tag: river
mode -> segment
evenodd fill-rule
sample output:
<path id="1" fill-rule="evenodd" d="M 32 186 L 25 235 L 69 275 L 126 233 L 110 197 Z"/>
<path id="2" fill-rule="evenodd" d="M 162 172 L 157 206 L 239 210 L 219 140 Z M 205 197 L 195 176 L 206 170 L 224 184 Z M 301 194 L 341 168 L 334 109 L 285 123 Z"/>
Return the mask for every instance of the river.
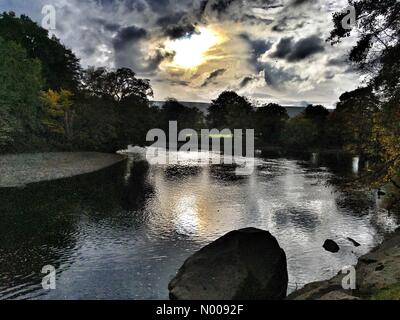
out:
<path id="1" fill-rule="evenodd" d="M 0 189 L 0 299 L 168 299 L 167 285 L 185 259 L 197 250 L 231 230 L 252 226 L 271 231 L 287 254 L 290 292 L 309 282 L 330 278 L 345 266 L 356 264 L 358 258 L 380 242 L 385 234 L 393 230 L 399 221 L 380 208 L 374 192 L 362 190 L 345 191 L 340 182 L 342 177 L 357 174 L 358 161 L 340 161 L 335 157 L 325 160 L 315 155 L 302 159 L 256 158 L 254 172 L 248 176 L 236 176 L 232 167 L 198 163 L 192 153 L 182 153 L 178 165 L 149 165 L 140 154 L 129 154 L 129 161 L 97 173 L 70 179 L 34 184 L 22 189 Z M 47 265 L 54 266 L 56 271 L 56 290 L 42 289 L 42 268 Z M 327 238 L 336 240 L 342 249 L 336 254 L 325 251 L 322 246 Z M 362 245 L 356 248 L 346 237 L 354 239 Z"/>

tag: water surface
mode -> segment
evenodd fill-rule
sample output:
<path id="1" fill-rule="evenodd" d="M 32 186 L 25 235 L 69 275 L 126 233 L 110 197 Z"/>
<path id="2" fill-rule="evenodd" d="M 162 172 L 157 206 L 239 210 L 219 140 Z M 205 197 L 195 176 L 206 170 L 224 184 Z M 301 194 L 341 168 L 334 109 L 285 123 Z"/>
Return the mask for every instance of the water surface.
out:
<path id="1" fill-rule="evenodd" d="M 395 217 L 378 208 L 374 193 L 369 191 L 344 191 L 340 183 L 342 176 L 357 173 L 351 160 L 343 162 L 335 158 L 323 161 L 314 155 L 307 159 L 256 159 L 256 168 L 252 175 L 238 178 L 231 167 L 197 163 L 189 152 L 181 155 L 180 165 L 149 165 L 137 155 L 131 155 L 129 162 L 104 170 L 100 173 L 72 179 L 37 184 L 23 189 L 0 190 L 0 299 L 163 299 L 168 298 L 167 285 L 185 259 L 197 250 L 229 231 L 245 227 L 255 227 L 269 230 L 277 239 L 287 254 L 289 277 L 289 292 L 309 282 L 329 278 L 345 266 L 355 264 L 358 257 L 376 245 L 386 233 L 394 229 L 398 222 Z M 53 265 L 57 271 L 56 290 L 44 291 L 41 285 L 41 268 L 46 265 Z M 336 240 L 342 248 L 337 254 L 326 252 L 321 246 L 327 238 Z M 346 237 L 351 237 L 363 245 L 355 248 Z"/>

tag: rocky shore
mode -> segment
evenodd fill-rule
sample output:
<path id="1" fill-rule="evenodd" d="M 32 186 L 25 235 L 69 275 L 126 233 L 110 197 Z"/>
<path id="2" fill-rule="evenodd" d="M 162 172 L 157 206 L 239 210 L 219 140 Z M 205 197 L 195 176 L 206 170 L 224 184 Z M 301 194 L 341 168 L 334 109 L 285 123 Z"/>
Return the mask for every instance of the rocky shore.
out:
<path id="1" fill-rule="evenodd" d="M 286 297 L 286 292 L 288 281 L 286 258 L 285 254 L 274 237 L 269 232 L 253 228 L 248 228 L 230 232 L 189 257 L 169 284 L 170 298 L 181 300 L 233 300 L 237 299 L 252 300 L 278 300 L 282 299 L 297 300 L 400 300 L 400 228 L 386 238 L 382 244 L 360 258 L 356 266 L 347 268 L 346 272 L 340 272 L 333 279 L 311 283 Z M 328 240 L 324 245 L 325 249 L 332 252 L 336 252 L 336 248 Z M 349 238 L 355 246 L 360 244 Z"/>
<path id="2" fill-rule="evenodd" d="M 364 256 L 360 257 L 358 263 L 355 268 L 356 288 L 347 290 L 343 289 L 342 282 L 344 278 L 349 275 L 341 273 L 328 280 L 307 284 L 305 287 L 291 294 L 286 298 L 289 300 L 385 300 L 400 300 L 400 227 L 394 233 L 388 236 L 383 243 Z"/>

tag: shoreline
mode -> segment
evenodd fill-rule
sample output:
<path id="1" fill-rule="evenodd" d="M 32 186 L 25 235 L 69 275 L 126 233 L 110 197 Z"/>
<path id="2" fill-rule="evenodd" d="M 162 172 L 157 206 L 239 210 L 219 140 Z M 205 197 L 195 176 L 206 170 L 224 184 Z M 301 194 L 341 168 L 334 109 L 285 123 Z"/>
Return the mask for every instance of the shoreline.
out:
<path id="1" fill-rule="evenodd" d="M 400 300 L 400 227 L 384 238 L 383 242 L 366 254 L 360 257 L 355 267 L 356 285 L 356 289 L 343 289 L 342 284 L 344 277 L 348 278 L 348 274 L 339 273 L 331 279 L 309 283 L 302 288 L 293 292 L 287 296 L 286 300 L 382 300 Z"/>
<path id="2" fill-rule="evenodd" d="M 118 154 L 93 152 L 47 152 L 49 153 L 11 154 L 0 155 L 0 189 L 15 188 L 23 188 L 31 184 L 53 181 L 71 178 L 97 172 L 126 160 L 126 156 Z"/>

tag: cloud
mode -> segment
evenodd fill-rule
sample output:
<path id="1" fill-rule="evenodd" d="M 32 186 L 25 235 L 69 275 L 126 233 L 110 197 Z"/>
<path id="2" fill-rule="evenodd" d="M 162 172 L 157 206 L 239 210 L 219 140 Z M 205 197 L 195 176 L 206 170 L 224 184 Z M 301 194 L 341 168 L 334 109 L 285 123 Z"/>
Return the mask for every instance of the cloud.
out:
<path id="1" fill-rule="evenodd" d="M 57 10 L 57 29 L 55 33 L 67 47 L 71 48 L 81 60 L 83 67 L 89 66 L 126 67 L 132 68 L 139 76 L 151 79 L 156 99 L 162 99 L 173 94 L 179 98 L 206 101 L 226 88 L 231 88 L 251 97 L 265 97 L 271 95 L 282 101 L 307 101 L 333 104 L 342 91 L 358 85 L 358 76 L 345 59 L 354 39 L 350 37 L 333 49 L 323 41 L 332 27 L 331 14 L 347 5 L 347 0 L 178 0 L 37 0 L 33 1 L 19 0 L 1 0 L 0 11 L 11 10 L 31 16 L 38 22 L 42 19 L 41 9 L 43 4 L 54 4 Z M 207 63 L 193 70 L 170 68 L 168 62 L 173 56 L 164 49 L 166 41 L 189 36 L 199 27 L 209 26 L 221 34 L 226 41 L 213 48 Z"/>
<path id="2" fill-rule="evenodd" d="M 277 89 L 283 89 L 287 84 L 300 81 L 305 80 L 297 74 L 292 70 L 283 68 L 284 67 L 275 66 L 269 63 L 266 63 L 264 72 L 265 82 L 270 86 Z"/>
<path id="3" fill-rule="evenodd" d="M 311 4 L 317 2 L 316 0 L 292 0 L 291 5 L 295 6 L 299 6 L 307 4 Z"/>
<path id="4" fill-rule="evenodd" d="M 248 56 L 248 62 L 255 68 L 257 72 L 261 71 L 263 69 L 263 65 L 264 64 L 259 61 L 260 56 L 267 52 L 272 46 L 272 43 L 266 40 L 254 39 L 253 39 L 246 33 L 242 33 L 239 37 L 243 40 L 248 44 L 250 48 Z"/>
<path id="5" fill-rule="evenodd" d="M 113 45 L 115 53 L 115 67 L 128 67 L 139 73 L 146 74 L 150 74 L 156 70 L 164 59 L 171 58 L 171 54 L 158 50 L 155 51 L 151 54 L 144 54 L 144 46 L 146 45 L 146 41 L 152 41 L 148 33 L 145 29 L 133 25 L 131 26 L 120 29 L 113 40 Z"/>
<path id="6" fill-rule="evenodd" d="M 171 39 L 176 39 L 192 35 L 196 31 L 196 27 L 194 25 L 190 24 L 185 24 L 187 25 L 177 25 L 168 27 L 165 32 L 165 35 Z"/>
<path id="7" fill-rule="evenodd" d="M 187 12 L 182 11 L 178 11 L 170 14 L 164 15 L 158 18 L 155 24 L 161 28 L 162 28 L 164 35 L 172 40 L 180 38 L 185 36 L 189 36 L 196 31 L 196 22 L 193 18 L 189 16 Z"/>
<path id="8" fill-rule="evenodd" d="M 147 32 L 145 29 L 137 27 L 133 25 L 133 26 L 126 27 L 119 30 L 118 33 L 113 42 L 114 43 L 114 47 L 118 50 L 124 49 L 124 47 L 128 45 L 130 42 L 134 42 L 139 41 L 147 36 Z"/>
<path id="9" fill-rule="evenodd" d="M 289 37 L 291 38 L 282 38 L 278 43 L 275 50 L 271 55 L 272 58 L 278 58 L 282 59 L 287 57 L 291 52 L 293 48 L 293 37 Z"/>
<path id="10" fill-rule="evenodd" d="M 274 51 L 269 55 L 273 58 L 285 59 L 289 62 L 296 62 L 307 58 L 317 53 L 325 51 L 324 43 L 322 39 L 315 35 L 313 35 L 308 37 L 300 39 L 296 42 L 293 37 L 287 38 L 282 38 L 277 44 Z"/>
<path id="11" fill-rule="evenodd" d="M 239 86 L 240 89 L 245 87 L 252 82 L 255 78 L 252 76 L 247 76 L 243 78 L 240 83 Z"/>
<path id="12" fill-rule="evenodd" d="M 205 80 L 201 86 L 201 87 L 205 87 L 212 83 L 213 81 L 214 80 L 225 73 L 226 71 L 226 69 L 222 68 L 221 69 L 217 69 L 210 73 L 208 77 Z"/>

